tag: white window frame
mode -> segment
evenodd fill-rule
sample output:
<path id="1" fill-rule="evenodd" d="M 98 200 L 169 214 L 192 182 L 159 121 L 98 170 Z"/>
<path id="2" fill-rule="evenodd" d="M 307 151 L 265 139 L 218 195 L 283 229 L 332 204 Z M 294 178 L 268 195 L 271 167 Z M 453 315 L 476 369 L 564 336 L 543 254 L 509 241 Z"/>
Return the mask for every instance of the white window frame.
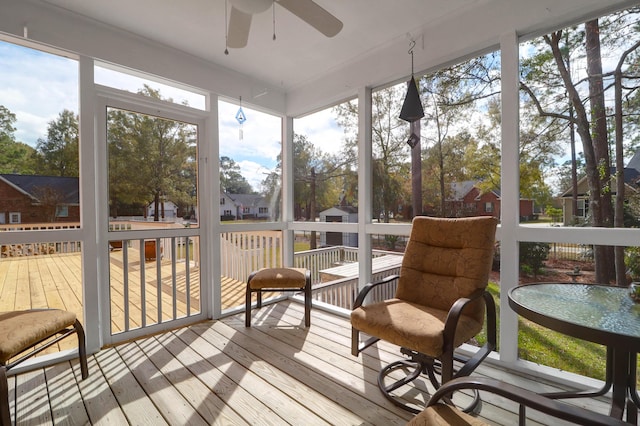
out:
<path id="1" fill-rule="evenodd" d="M 9 212 L 9 224 L 18 224 L 22 223 L 21 220 L 21 213 L 19 212 Z M 14 217 L 17 217 L 17 220 L 14 220 Z"/>

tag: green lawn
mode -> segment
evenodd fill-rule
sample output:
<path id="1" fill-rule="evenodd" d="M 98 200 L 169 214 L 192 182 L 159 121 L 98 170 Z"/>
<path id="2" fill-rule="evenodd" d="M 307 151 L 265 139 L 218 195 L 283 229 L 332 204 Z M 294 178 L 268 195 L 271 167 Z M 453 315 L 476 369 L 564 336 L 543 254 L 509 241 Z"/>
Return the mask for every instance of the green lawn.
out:
<path id="1" fill-rule="evenodd" d="M 606 347 L 561 334 L 522 318 L 518 319 L 519 332 L 518 337 L 519 358 L 578 374 L 598 379 L 604 380 L 606 359 Z M 500 292 L 498 284 L 490 283 L 488 289 L 494 297 L 498 312 L 498 328 L 499 330 Z M 487 339 L 483 336 L 477 340 L 484 342 Z"/>

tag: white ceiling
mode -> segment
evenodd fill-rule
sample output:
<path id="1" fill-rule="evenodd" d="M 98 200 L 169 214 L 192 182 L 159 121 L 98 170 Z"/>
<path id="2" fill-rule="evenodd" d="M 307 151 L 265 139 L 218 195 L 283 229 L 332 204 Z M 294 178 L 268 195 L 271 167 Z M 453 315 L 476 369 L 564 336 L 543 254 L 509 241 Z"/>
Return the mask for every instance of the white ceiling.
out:
<path id="1" fill-rule="evenodd" d="M 314 80 L 332 70 L 338 69 L 365 55 L 375 55 L 376 50 L 394 40 L 403 40 L 409 46 L 408 33 L 419 33 L 423 26 L 454 14 L 461 8 L 468 8 L 490 0 L 345 0 L 341 1 L 321 0 L 315 1 L 343 22 L 343 30 L 334 38 L 327 38 L 282 7 L 275 5 L 276 38 L 273 42 L 273 18 L 272 9 L 254 16 L 247 48 L 229 50 L 229 55 L 225 55 L 225 0 L 111 0 L 107 1 L 77 0 L 44 0 L 49 3 L 158 42 L 235 70 L 287 91 Z M 410 61 L 408 55 L 404 67 L 409 71 Z"/>

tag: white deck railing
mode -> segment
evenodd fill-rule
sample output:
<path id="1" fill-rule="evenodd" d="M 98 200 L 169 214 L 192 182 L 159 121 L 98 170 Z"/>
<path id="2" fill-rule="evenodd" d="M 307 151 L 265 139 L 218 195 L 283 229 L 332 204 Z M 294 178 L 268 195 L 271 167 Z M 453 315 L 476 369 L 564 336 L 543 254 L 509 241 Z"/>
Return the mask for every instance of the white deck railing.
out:
<path id="1" fill-rule="evenodd" d="M 264 267 L 276 267 L 282 265 L 282 233 L 278 231 L 255 231 L 251 232 L 230 232 L 221 234 L 221 275 L 245 283 L 251 272 Z M 342 278 L 321 284 L 320 271 L 340 265 L 358 262 L 358 249 L 353 247 L 335 246 L 303 251 L 294 253 L 294 266 L 311 270 L 314 299 L 350 310 L 358 291 L 358 276 Z M 117 243 L 114 249 L 119 250 L 126 245 L 128 256 L 141 257 L 145 242 L 155 241 L 160 247 L 160 256 L 163 261 L 169 261 L 174 264 L 189 259 L 190 267 L 197 267 L 200 261 L 199 238 L 179 237 L 148 239 L 120 240 L 113 238 L 118 233 L 110 233 L 110 242 Z M 57 242 L 1 245 L 0 253 L 2 257 L 11 257 L 78 252 L 82 250 L 80 242 Z M 1 225 L 0 231 L 12 231 L 80 228 L 78 223 L 41 223 L 39 224 L 25 224 Z M 376 290 L 373 297 L 380 298 L 392 297 L 395 292 L 395 283 Z M 389 275 L 399 273 L 399 266 L 374 273 L 373 280 L 378 280 Z M 131 223 L 110 223 L 110 230 L 131 230 Z M 398 253 L 379 250 L 375 250 L 371 252 L 374 258 L 390 254 L 400 255 Z M 135 249 L 135 255 L 130 249 Z"/>

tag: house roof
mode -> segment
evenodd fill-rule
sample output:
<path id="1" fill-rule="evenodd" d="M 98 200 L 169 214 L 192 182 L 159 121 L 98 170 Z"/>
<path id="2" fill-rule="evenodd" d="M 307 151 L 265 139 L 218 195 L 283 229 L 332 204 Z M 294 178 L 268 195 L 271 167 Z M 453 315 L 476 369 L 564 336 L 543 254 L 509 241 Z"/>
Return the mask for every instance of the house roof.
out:
<path id="1" fill-rule="evenodd" d="M 627 187 L 628 188 L 636 192 L 640 189 L 640 157 L 638 157 L 638 151 L 623 170 L 624 181 Z M 570 187 L 560 195 L 560 198 L 568 198 L 573 196 L 573 189 Z M 578 182 L 578 187 L 586 180 L 586 176 L 583 176 Z M 615 179 L 615 167 L 611 167 L 611 177 Z M 582 192 L 578 189 L 578 196 L 587 196 L 586 192 Z M 612 194 L 616 193 L 615 185 L 612 188 Z M 636 167 L 629 167 L 633 165 Z"/>
<path id="2" fill-rule="evenodd" d="M 358 210 L 358 208 L 354 206 L 343 206 L 337 205 L 339 206 L 334 206 L 321 212 L 320 211 L 320 215 L 326 215 L 329 213 L 334 213 L 341 212 L 349 214 L 357 214 Z"/>
<path id="3" fill-rule="evenodd" d="M 463 199 L 474 187 L 477 181 L 469 180 L 470 181 L 454 182 L 450 184 L 451 191 L 450 200 L 458 201 Z"/>
<path id="4" fill-rule="evenodd" d="M 0 178 L 16 189 L 37 201 L 39 193 L 42 189 L 47 188 L 54 189 L 57 193 L 62 195 L 62 202 L 69 204 L 79 204 L 79 181 L 78 177 L 43 176 L 36 175 L 0 174 Z"/>
<path id="5" fill-rule="evenodd" d="M 230 194 L 226 194 L 236 205 L 240 205 L 246 207 L 256 207 L 260 205 L 264 205 L 264 197 L 258 194 Z"/>

